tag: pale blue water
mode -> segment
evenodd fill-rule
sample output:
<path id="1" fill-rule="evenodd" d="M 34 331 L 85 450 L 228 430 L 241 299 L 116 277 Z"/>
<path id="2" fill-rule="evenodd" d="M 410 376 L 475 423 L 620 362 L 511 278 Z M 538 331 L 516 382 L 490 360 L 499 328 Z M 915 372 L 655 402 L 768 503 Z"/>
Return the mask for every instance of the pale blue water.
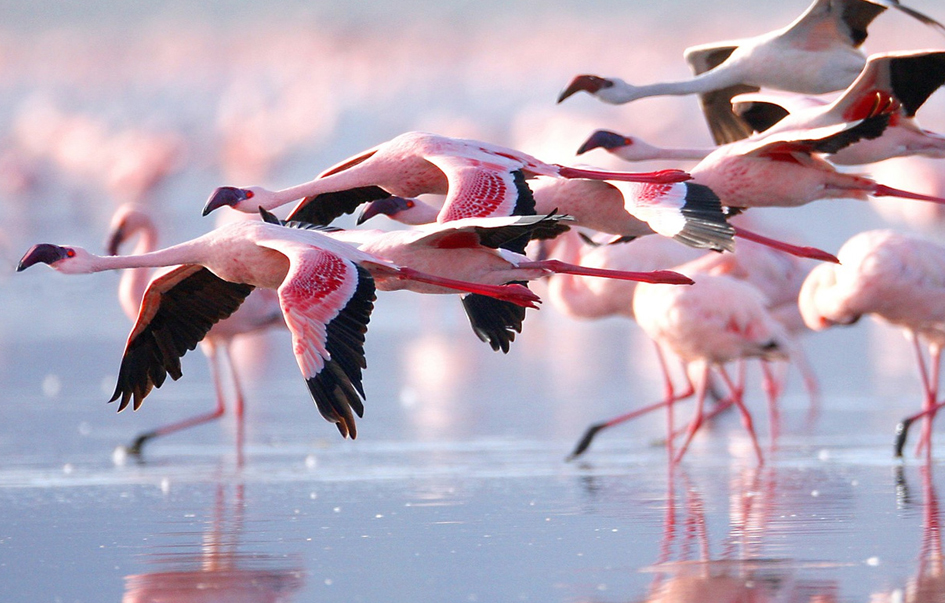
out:
<path id="1" fill-rule="evenodd" d="M 184 378 L 154 391 L 140 411 L 118 414 L 107 402 L 129 326 L 115 299 L 117 274 L 67 278 L 40 267 L 0 278 L 0 601 L 236 600 L 281 601 L 942 601 L 937 496 L 943 485 L 939 455 L 928 473 L 915 458 L 892 459 L 893 425 L 920 404 L 910 349 L 895 332 L 869 323 L 804 340 L 824 392 L 819 420 L 807 422 L 808 400 L 793 372 L 784 403 L 784 430 L 777 450 L 768 449 L 767 420 L 755 373 L 750 397 L 769 463 L 759 470 L 736 417 L 727 415 L 697 440 L 678 473 L 670 480 L 662 447 L 663 416 L 649 417 L 601 436 L 582 461 L 564 460 L 587 424 L 660 398 L 661 385 L 650 345 L 626 320 L 574 323 L 547 307 L 530 315 L 510 355 L 495 354 L 472 336 L 456 300 L 387 293 L 379 298 L 367 338 L 366 411 L 356 442 L 345 441 L 318 415 L 302 383 L 285 333 L 270 334 L 248 380 L 248 418 L 242 463 L 235 451 L 233 417 L 149 444 L 142 461 L 115 462 L 112 452 L 142 430 L 213 407 L 213 391 L 205 361 L 196 351 L 184 357 Z M 553 98 L 573 73 L 594 68 L 686 72 L 676 53 L 688 44 L 736 35 L 740 25 L 692 3 L 422 3 L 281 3 L 276 10 L 252 3 L 85 4 L 0 2 L 0 258 L 9 268 L 30 244 L 49 240 L 100 249 L 110 214 L 127 190 L 108 186 L 104 173 L 131 149 L 100 163 L 82 162 L 130 127 L 179 135 L 186 149 L 178 166 L 146 199 L 161 219 L 169 244 L 210 228 L 198 211 L 213 186 L 254 181 L 276 187 L 295 183 L 349 155 L 409 128 L 431 129 L 522 146 L 542 156 L 571 151 L 590 127 L 638 128 L 677 144 L 706 139 L 694 99 L 651 100 L 629 107 L 606 107 L 582 97 L 556 107 Z M 834 251 L 850 234 L 882 224 L 865 204 L 841 201 L 764 214 L 769 224 L 801 232 L 809 243 Z M 37 122 L 50 125 L 56 114 L 89 120 L 105 134 L 73 156 L 57 148 L 67 129 L 38 146 L 43 130 L 28 118 L 36 108 L 54 108 Z M 227 164 L 228 129 L 258 120 L 267 156 L 257 171 L 245 159 Z M 755 3 L 743 16 L 769 28 L 785 24 L 805 3 Z M 925 46 L 942 42 L 892 17 L 869 42 L 880 48 L 908 36 Z M 25 191 L 9 184 L 11 155 L 35 180 Z M 936 2 L 910 4 L 945 19 Z M 914 597 L 919 584 L 932 594 Z"/>

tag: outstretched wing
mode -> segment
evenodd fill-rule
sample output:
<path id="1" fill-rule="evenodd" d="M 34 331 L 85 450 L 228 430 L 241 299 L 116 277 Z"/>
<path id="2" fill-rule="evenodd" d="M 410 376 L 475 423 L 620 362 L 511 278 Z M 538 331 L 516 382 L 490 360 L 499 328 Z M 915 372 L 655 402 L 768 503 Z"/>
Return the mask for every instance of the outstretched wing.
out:
<path id="1" fill-rule="evenodd" d="M 337 218 L 345 214 L 351 214 L 362 204 L 392 196 L 389 192 L 378 186 L 366 186 L 346 190 L 305 197 L 288 216 L 289 221 L 303 222 L 316 225 L 325 226 L 330 224 Z"/>
<path id="2" fill-rule="evenodd" d="M 752 134 L 752 128 L 733 111 L 731 99 L 737 95 L 759 91 L 760 88 L 744 84 L 737 84 L 732 86 L 699 94 L 700 103 L 714 142 L 718 145 L 725 144 L 746 138 Z M 696 76 L 713 69 L 728 59 L 738 46 L 727 44 L 720 45 L 704 45 L 687 49 L 684 56 Z"/>
<path id="3" fill-rule="evenodd" d="M 364 395 L 360 372 L 366 367 L 363 345 L 375 297 L 374 280 L 365 269 L 326 250 L 301 243 L 274 239 L 257 241 L 259 245 L 281 252 L 289 259 L 289 271 L 278 291 L 280 301 L 293 342 L 293 351 L 309 390 L 322 416 L 336 424 L 343 437 L 356 437 L 356 427 L 353 412 L 362 417 Z"/>
<path id="4" fill-rule="evenodd" d="M 451 155 L 435 155 L 424 157 L 435 165 L 446 175 L 449 189 L 438 219 L 439 223 L 466 218 L 521 215 L 534 215 L 535 202 L 521 170 L 514 170 L 502 164 Z"/>
<path id="5" fill-rule="evenodd" d="M 235 311 L 254 288 L 250 285 L 225 281 L 201 265 L 182 265 L 153 279 L 144 294 L 137 319 L 127 342 L 119 370 L 118 382 L 110 402 L 120 399 L 119 412 L 132 401 L 135 411 L 153 388 L 162 386 L 168 374 L 175 380 L 181 377 L 180 358 L 189 350 L 193 350 L 215 323 L 227 317 Z"/>

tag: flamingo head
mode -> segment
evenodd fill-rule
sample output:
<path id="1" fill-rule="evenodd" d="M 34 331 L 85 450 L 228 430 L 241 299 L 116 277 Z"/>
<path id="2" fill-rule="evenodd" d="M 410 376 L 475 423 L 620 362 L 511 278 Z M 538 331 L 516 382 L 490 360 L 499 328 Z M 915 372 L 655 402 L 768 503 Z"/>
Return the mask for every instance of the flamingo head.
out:
<path id="1" fill-rule="evenodd" d="M 258 206 L 265 206 L 264 199 L 268 198 L 265 190 L 259 187 L 244 188 L 225 186 L 214 190 L 203 209 L 202 214 L 204 216 L 221 207 L 227 206 L 248 213 L 256 213 Z"/>
<path id="2" fill-rule="evenodd" d="M 851 325 L 857 322 L 862 314 L 849 306 L 841 292 L 837 282 L 837 275 L 838 265 L 825 263 L 817 266 L 807 277 L 803 283 L 798 296 L 798 306 L 804 323 L 813 330 L 820 331 L 835 326 L 842 326 Z"/>
<path id="3" fill-rule="evenodd" d="M 16 272 L 20 272 L 35 264 L 43 263 L 48 265 L 57 271 L 69 274 L 80 274 L 92 272 L 92 260 L 94 256 L 80 247 L 67 247 L 44 243 L 32 246 L 23 256 L 17 266 Z"/>
<path id="4" fill-rule="evenodd" d="M 129 203 L 121 206 L 113 216 L 108 236 L 106 240 L 106 248 L 108 255 L 118 255 L 120 246 L 138 233 L 148 234 L 152 237 L 156 237 L 156 229 L 154 223 L 148 214 L 140 205 Z"/>
<path id="5" fill-rule="evenodd" d="M 593 75 L 578 75 L 572 79 L 568 86 L 563 90 L 556 101 L 560 103 L 577 92 L 582 91 L 595 95 L 602 90 L 614 86 L 614 80 Z"/>
<path id="6" fill-rule="evenodd" d="M 634 138 L 621 135 L 611 131 L 603 130 L 597 130 L 580 146 L 576 153 L 577 156 L 596 148 L 602 148 L 606 150 L 612 150 L 632 146 L 635 142 Z"/>
<path id="7" fill-rule="evenodd" d="M 357 220 L 358 226 L 373 217 L 382 214 L 404 224 L 416 225 L 430 223 L 436 221 L 438 210 L 430 205 L 416 199 L 392 196 L 373 201 L 367 204 L 362 211 Z"/>

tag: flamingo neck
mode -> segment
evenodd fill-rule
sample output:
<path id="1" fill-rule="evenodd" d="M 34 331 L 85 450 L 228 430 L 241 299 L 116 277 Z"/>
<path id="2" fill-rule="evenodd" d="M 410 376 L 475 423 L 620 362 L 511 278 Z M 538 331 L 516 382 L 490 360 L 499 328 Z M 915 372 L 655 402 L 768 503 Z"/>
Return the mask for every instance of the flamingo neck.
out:
<path id="1" fill-rule="evenodd" d="M 738 77 L 732 69 L 718 67 L 690 79 L 677 81 L 656 83 L 634 87 L 633 98 L 641 98 L 653 96 L 678 96 L 702 93 L 727 87 L 738 83 Z"/>
<path id="2" fill-rule="evenodd" d="M 200 239 L 197 239 L 159 250 L 145 253 L 120 256 L 100 256 L 91 254 L 92 261 L 87 267 L 89 272 L 98 272 L 112 270 L 165 267 L 186 264 L 202 263 L 207 257 L 203 246 L 198 243 Z"/>
<path id="3" fill-rule="evenodd" d="M 283 205 L 308 197 L 320 195 L 320 194 L 347 190 L 353 188 L 375 184 L 374 180 L 368 180 L 363 177 L 360 169 L 351 168 L 326 176 L 317 178 L 308 182 L 274 192 L 267 198 L 254 205 L 254 212 L 257 205 L 267 210 L 271 210 Z"/>
<path id="4" fill-rule="evenodd" d="M 147 266 L 125 270 L 122 275 L 119 284 L 119 302 L 123 310 L 132 321 L 136 318 L 141 301 L 151 276 L 151 271 Z M 134 248 L 132 255 L 140 255 L 154 251 L 157 246 L 157 233 L 152 224 L 149 228 L 142 228 L 140 237 Z"/>

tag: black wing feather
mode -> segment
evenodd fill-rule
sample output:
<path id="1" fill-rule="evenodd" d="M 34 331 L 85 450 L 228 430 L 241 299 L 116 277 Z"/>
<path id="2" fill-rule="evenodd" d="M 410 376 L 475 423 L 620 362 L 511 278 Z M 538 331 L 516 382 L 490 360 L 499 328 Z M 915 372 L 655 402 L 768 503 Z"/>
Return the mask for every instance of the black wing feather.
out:
<path id="1" fill-rule="evenodd" d="M 189 350 L 193 350 L 215 323 L 231 315 L 255 287 L 250 285 L 230 282 L 221 279 L 205 268 L 201 268 L 160 295 L 157 310 L 152 318 L 127 344 L 119 370 L 118 382 L 110 402 L 120 400 L 118 411 L 125 409 L 132 400 L 135 411 L 154 387 L 161 387 L 169 373 L 174 381 L 181 377 L 180 358 Z"/>
<path id="2" fill-rule="evenodd" d="M 356 428 L 352 410 L 361 418 L 364 412 L 363 403 L 365 396 L 362 384 L 362 369 L 366 368 L 364 349 L 365 335 L 376 296 L 374 279 L 366 269 L 356 265 L 358 273 L 358 284 L 354 293 L 340 313 L 326 325 L 326 349 L 330 355 L 321 371 L 316 375 L 306 380 L 311 394 L 322 416 L 336 424 L 343 436 L 356 438 Z"/>
<path id="3" fill-rule="evenodd" d="M 304 198 L 288 217 L 288 221 L 295 221 L 318 225 L 327 225 L 342 215 L 352 213 L 362 204 L 392 196 L 389 192 L 377 186 L 365 186 L 342 191 L 332 192 Z"/>

